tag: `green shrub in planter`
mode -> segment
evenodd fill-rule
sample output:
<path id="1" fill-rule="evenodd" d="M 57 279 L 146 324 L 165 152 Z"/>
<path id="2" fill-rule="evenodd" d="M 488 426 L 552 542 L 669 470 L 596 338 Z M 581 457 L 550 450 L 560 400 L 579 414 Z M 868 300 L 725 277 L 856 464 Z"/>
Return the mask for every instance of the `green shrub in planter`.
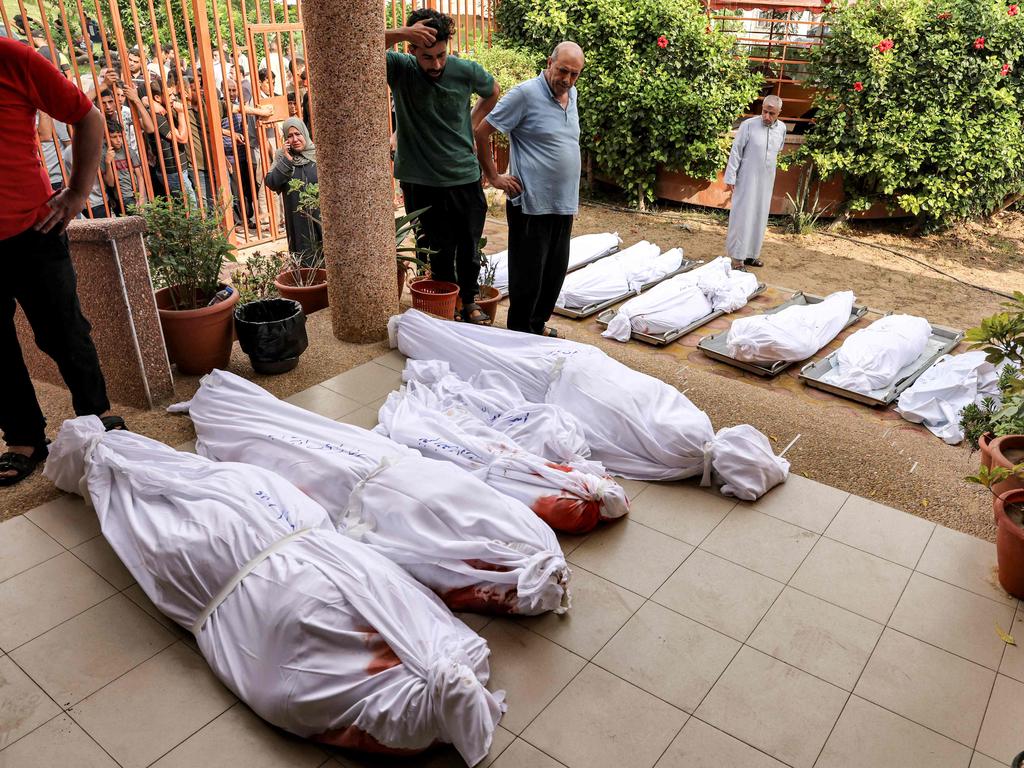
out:
<path id="1" fill-rule="evenodd" d="M 939 229 L 956 221 L 991 212 L 1003 204 L 1008 195 L 1024 191 L 1024 90 L 1020 69 L 1024 50 L 1024 19 L 1017 6 L 1003 0 L 860 0 L 851 4 L 835 2 L 828 6 L 831 34 L 813 56 L 813 83 L 822 90 L 816 100 L 817 124 L 799 157 L 812 159 L 823 178 L 842 171 L 854 209 L 863 209 L 876 202 L 897 206 L 914 215 L 925 229 Z"/>
<path id="2" fill-rule="evenodd" d="M 578 82 L 582 147 L 592 153 L 596 165 L 618 181 L 638 201 L 653 199 L 656 173 L 659 163 L 696 178 L 712 179 L 727 161 L 729 145 L 728 133 L 737 117 L 758 97 L 762 76 L 749 71 L 745 57 L 737 56 L 735 37 L 709 26 L 706 13 L 699 0 L 502 0 L 496 11 L 503 44 L 521 46 L 544 58 L 561 39 L 578 41 L 586 54 L 586 67 Z"/>
<path id="3" fill-rule="evenodd" d="M 537 52 L 531 52 L 519 47 L 507 46 L 495 41 L 491 46 L 481 46 L 464 54 L 465 58 L 475 61 L 494 77 L 500 88 L 503 95 L 518 84 L 535 77 L 545 68 L 546 58 Z M 507 137 L 500 133 L 495 133 L 495 141 L 503 146 L 507 146 Z"/>

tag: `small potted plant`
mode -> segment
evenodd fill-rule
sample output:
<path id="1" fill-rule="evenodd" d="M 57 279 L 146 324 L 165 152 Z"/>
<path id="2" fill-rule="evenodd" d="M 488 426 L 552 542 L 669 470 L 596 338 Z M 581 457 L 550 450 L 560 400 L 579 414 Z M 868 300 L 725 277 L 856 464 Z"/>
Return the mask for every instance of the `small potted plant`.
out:
<path id="1" fill-rule="evenodd" d="M 1024 476 L 1024 462 L 1008 468 L 999 466 L 990 468 L 982 467 L 976 475 L 965 478 L 968 482 L 984 485 L 993 494 L 995 519 L 997 527 L 996 545 L 999 582 L 1008 593 L 1017 598 L 1024 598 L 1024 489 L 1018 488 L 997 494 L 995 489 L 1009 481 Z"/>
<path id="2" fill-rule="evenodd" d="M 490 319 L 489 325 L 493 325 L 497 316 L 497 306 L 501 300 L 501 294 L 494 286 L 497 267 L 497 262 L 492 262 L 484 250 L 488 239 L 483 236 L 478 243 L 478 252 L 482 269 L 476 302 L 481 309 Z"/>
<path id="3" fill-rule="evenodd" d="M 309 251 L 301 253 L 289 253 L 282 270 L 275 280 L 274 285 L 282 297 L 298 301 L 307 316 L 328 306 L 327 270 L 324 265 L 324 255 L 322 243 L 318 242 Z M 301 180 L 293 180 L 289 185 L 289 190 L 299 193 L 298 210 L 312 222 L 321 227 L 319 185 L 306 183 Z"/>
<path id="4" fill-rule="evenodd" d="M 158 197 L 136 209 L 146 222 L 145 240 L 161 325 L 169 359 L 182 374 L 201 375 L 214 369 L 227 367 L 230 358 L 233 328 L 232 311 L 239 298 L 237 292 L 222 282 L 220 277 L 224 264 L 237 259 L 222 225 L 221 211 L 204 216 L 194 208 Z"/>
<path id="5" fill-rule="evenodd" d="M 299 303 L 295 300 L 279 297 L 273 281 L 280 272 L 284 261 L 282 254 L 264 254 L 257 252 L 249 257 L 233 278 L 242 298 L 234 313 L 236 333 L 242 350 L 248 355 L 255 372 L 263 374 L 278 374 L 291 370 L 297 365 L 299 357 L 308 345 L 305 323 L 305 315 Z"/>
<path id="6" fill-rule="evenodd" d="M 418 274 L 425 274 L 429 269 L 429 264 L 418 257 L 423 256 L 428 256 L 437 251 L 420 246 L 417 237 L 419 230 L 419 218 L 429 208 L 423 208 L 416 211 L 395 218 L 395 238 L 398 294 L 400 299 L 403 292 L 405 284 L 411 273 Z"/>

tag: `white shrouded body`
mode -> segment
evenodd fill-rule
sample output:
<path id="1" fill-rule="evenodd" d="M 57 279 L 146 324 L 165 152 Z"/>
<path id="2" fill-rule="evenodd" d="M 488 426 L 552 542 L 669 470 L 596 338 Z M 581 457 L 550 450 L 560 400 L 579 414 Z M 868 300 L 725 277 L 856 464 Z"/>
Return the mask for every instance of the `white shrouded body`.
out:
<path id="1" fill-rule="evenodd" d="M 729 354 L 741 361 L 757 363 L 771 363 L 779 361 L 795 362 L 809 358 L 838 335 L 848 322 L 854 301 L 853 291 L 835 292 L 818 303 L 791 306 L 778 312 L 739 318 L 733 322 L 727 335 L 726 343 Z"/>
<path id="2" fill-rule="evenodd" d="M 641 241 L 615 254 L 599 260 L 577 271 L 567 275 L 556 303 L 560 307 L 574 309 L 613 299 L 630 292 L 639 293 L 643 285 L 663 278 L 680 267 L 683 259 L 682 249 L 678 248 L 662 253 L 657 245 L 645 241 Z"/>
<path id="3" fill-rule="evenodd" d="M 881 318 L 850 335 L 836 353 L 832 369 L 822 378 L 824 382 L 865 394 L 886 388 L 895 382 L 898 373 L 917 359 L 926 348 L 932 331 L 930 323 L 924 318 L 906 315 L 890 315 Z"/>
<path id="4" fill-rule="evenodd" d="M 573 237 L 570 241 L 570 249 L 568 269 L 572 269 L 600 254 L 605 253 L 621 244 L 621 240 L 616 233 L 594 233 Z M 503 294 L 507 294 L 509 289 L 508 251 L 504 250 L 497 253 L 487 255 L 487 259 L 493 267 L 493 287 Z M 482 267 L 479 280 L 483 282 L 486 276 L 486 269 Z"/>

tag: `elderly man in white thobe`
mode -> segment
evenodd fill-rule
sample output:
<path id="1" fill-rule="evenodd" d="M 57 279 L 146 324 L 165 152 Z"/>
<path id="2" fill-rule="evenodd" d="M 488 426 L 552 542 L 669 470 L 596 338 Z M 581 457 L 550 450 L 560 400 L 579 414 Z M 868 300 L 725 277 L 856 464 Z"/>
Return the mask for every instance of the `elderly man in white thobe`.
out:
<path id="1" fill-rule="evenodd" d="M 777 157 L 783 146 L 787 127 L 778 119 L 783 103 L 779 96 L 770 95 L 764 98 L 761 115 L 742 121 L 734 140 L 724 176 L 724 181 L 732 196 L 726 250 L 735 264 L 757 267 L 764 266 L 759 257 L 767 224 L 776 173 Z"/>

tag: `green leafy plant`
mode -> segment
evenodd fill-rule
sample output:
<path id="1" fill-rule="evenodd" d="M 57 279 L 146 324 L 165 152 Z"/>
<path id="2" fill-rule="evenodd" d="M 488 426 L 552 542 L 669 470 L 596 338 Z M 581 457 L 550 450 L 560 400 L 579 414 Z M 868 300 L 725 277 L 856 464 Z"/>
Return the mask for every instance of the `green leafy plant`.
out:
<path id="1" fill-rule="evenodd" d="M 520 83 L 535 77 L 544 67 L 545 59 L 536 52 L 531 52 L 519 47 L 509 46 L 496 42 L 488 46 L 481 45 L 463 55 L 465 58 L 476 61 L 495 78 L 503 95 Z M 495 144 L 508 147 L 507 137 L 497 131 L 494 135 Z"/>
<path id="2" fill-rule="evenodd" d="M 287 254 L 279 252 L 265 254 L 257 250 L 246 259 L 241 269 L 234 273 L 232 279 L 233 285 L 238 289 L 241 303 L 271 298 L 279 294 L 273 283 L 286 262 Z"/>
<path id="3" fill-rule="evenodd" d="M 437 251 L 420 246 L 417 235 L 419 231 L 419 219 L 430 207 L 426 207 L 399 217 L 395 217 L 395 242 L 397 267 L 401 270 L 415 270 L 418 274 L 422 274 L 429 270 L 429 262 L 422 260 L 418 256 L 429 256 Z"/>
<path id="4" fill-rule="evenodd" d="M 489 255 L 484 252 L 487 242 L 487 237 L 481 237 L 478 243 L 477 252 L 482 269 L 482 277 L 480 281 L 480 285 L 493 287 L 496 278 L 497 262 L 492 260 Z"/>
<path id="5" fill-rule="evenodd" d="M 1017 369 L 1024 365 L 1024 293 L 1015 292 L 1013 301 L 1001 303 L 1008 311 L 999 313 L 983 319 L 979 326 L 968 330 L 964 337 L 970 344 L 972 349 L 980 349 L 986 353 L 986 359 L 993 364 L 998 364 L 1008 360 L 1015 364 Z"/>
<path id="6" fill-rule="evenodd" d="M 803 235 L 809 234 L 815 230 L 818 221 L 824 212 L 824 207 L 820 205 L 820 195 L 821 187 L 813 163 L 809 163 L 802 169 L 798 180 L 796 198 L 787 193 L 786 197 L 789 201 L 791 209 L 787 226 L 787 231 L 794 234 Z M 810 192 L 812 182 L 817 182 L 812 200 Z"/>
<path id="7" fill-rule="evenodd" d="M 284 269 L 292 273 L 295 286 L 307 286 L 319 284 L 323 282 L 318 276 L 318 270 L 324 269 L 325 259 L 322 240 L 318 240 L 310 253 L 289 253 Z M 305 217 L 311 226 L 316 226 L 322 230 L 322 220 L 320 210 L 320 192 L 318 183 L 308 183 L 300 179 L 294 179 L 289 182 L 288 191 L 298 193 L 297 211 Z"/>
<path id="8" fill-rule="evenodd" d="M 815 100 L 816 122 L 796 160 L 813 159 L 823 179 L 841 171 L 853 211 L 878 202 L 910 213 L 926 232 L 998 209 L 1010 197 L 1024 190 L 1024 86 L 1020 71 L 1024 49 L 1024 18 L 1003 0 L 859 0 L 855 3 L 832 2 L 828 7 L 830 34 L 812 56 L 812 84 L 820 90 Z"/>
<path id="9" fill-rule="evenodd" d="M 968 483 L 980 485 L 986 488 L 993 496 L 997 496 L 994 487 L 1007 480 L 1017 478 L 1024 478 L 1024 462 L 1017 464 L 1010 468 L 998 466 L 989 467 L 981 466 L 976 474 L 967 476 L 963 479 Z M 1006 505 L 1005 510 L 1008 518 L 1018 526 L 1024 527 L 1024 505 L 1017 503 Z"/>
<path id="10" fill-rule="evenodd" d="M 495 11 L 504 44 L 521 47 L 544 58 L 560 40 L 575 40 L 584 49 L 587 64 L 578 82 L 582 148 L 592 153 L 595 165 L 618 182 L 638 204 L 654 199 L 655 179 L 659 164 L 697 178 L 712 179 L 726 162 L 729 146 L 728 133 L 738 115 L 758 97 L 762 76 L 749 70 L 744 56 L 737 56 L 735 37 L 712 26 L 699 0 L 502 0 Z"/>
<path id="11" fill-rule="evenodd" d="M 145 242 L 155 289 L 167 288 L 173 310 L 188 310 L 205 306 L 221 285 L 220 276 L 225 262 L 236 262 L 236 256 L 222 224 L 222 211 L 212 211 L 203 216 L 199 211 L 161 197 L 136 207 L 136 211 L 146 222 Z"/>

